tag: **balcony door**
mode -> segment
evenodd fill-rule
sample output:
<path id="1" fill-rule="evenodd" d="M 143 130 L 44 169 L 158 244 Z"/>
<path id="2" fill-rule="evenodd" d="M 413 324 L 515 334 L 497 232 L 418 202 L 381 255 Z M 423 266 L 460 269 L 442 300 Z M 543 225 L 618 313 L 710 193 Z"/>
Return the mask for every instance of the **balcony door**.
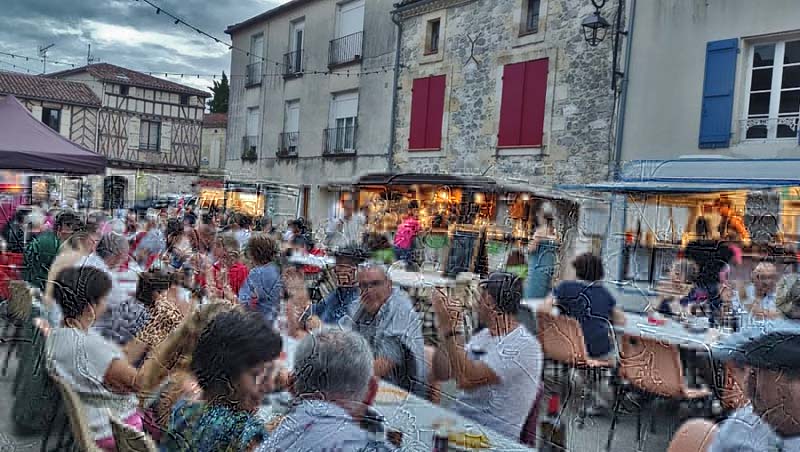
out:
<path id="1" fill-rule="evenodd" d="M 338 10 L 336 39 L 362 32 L 364 20 L 364 0 L 356 0 L 339 5 Z"/>
<path id="2" fill-rule="evenodd" d="M 297 148 L 299 140 L 299 133 L 300 127 L 299 123 L 300 101 L 290 101 L 286 103 L 286 108 L 284 130 L 284 134 L 283 151 L 293 154 L 297 152 Z"/>
<path id="3" fill-rule="evenodd" d="M 304 20 L 300 19 L 291 23 L 290 50 L 290 55 L 289 68 L 292 73 L 297 73 L 302 72 L 303 68 L 302 65 L 304 45 Z"/>
<path id="4" fill-rule="evenodd" d="M 333 150 L 340 151 L 351 151 L 355 149 L 355 134 L 357 122 L 359 97 L 357 92 L 335 95 L 332 102 L 330 124 L 331 133 L 329 135 L 330 144 Z"/>

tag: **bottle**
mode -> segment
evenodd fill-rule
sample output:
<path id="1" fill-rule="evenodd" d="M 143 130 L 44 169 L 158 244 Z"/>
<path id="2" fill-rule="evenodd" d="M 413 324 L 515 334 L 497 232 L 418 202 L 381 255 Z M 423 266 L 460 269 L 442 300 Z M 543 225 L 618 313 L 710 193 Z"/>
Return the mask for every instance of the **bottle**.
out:
<path id="1" fill-rule="evenodd" d="M 541 427 L 542 447 L 538 449 L 541 452 L 566 452 L 566 432 L 564 427 L 560 422 L 559 418 L 560 402 L 560 395 L 554 394 L 549 401 L 547 414 L 542 423 Z"/>
<path id="2" fill-rule="evenodd" d="M 432 452 L 448 452 L 449 448 L 449 435 L 447 430 L 446 425 L 441 424 L 436 426 L 436 429 L 433 438 Z"/>

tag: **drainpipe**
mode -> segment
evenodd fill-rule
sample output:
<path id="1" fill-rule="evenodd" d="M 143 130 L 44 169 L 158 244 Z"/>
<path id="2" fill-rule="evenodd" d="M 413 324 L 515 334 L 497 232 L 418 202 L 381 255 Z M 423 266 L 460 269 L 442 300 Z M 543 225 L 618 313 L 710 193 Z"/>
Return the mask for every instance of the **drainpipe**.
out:
<path id="1" fill-rule="evenodd" d="M 388 157 L 388 172 L 391 173 L 394 171 L 394 148 L 396 144 L 396 123 L 398 103 L 398 95 L 400 71 L 401 50 L 403 26 L 395 10 L 391 16 L 392 20 L 396 27 L 396 40 L 395 59 L 392 90 L 392 102 L 390 124 L 390 141 L 387 155 Z"/>
<path id="2" fill-rule="evenodd" d="M 621 84 L 620 102 L 618 118 L 616 126 L 615 154 L 614 165 L 612 169 L 612 176 L 614 181 L 620 180 L 621 166 L 621 150 L 623 142 L 623 138 L 629 79 L 632 45 L 632 41 L 634 28 L 636 5 L 636 0 L 630 0 L 631 2 L 626 38 L 627 39 L 623 77 Z"/>

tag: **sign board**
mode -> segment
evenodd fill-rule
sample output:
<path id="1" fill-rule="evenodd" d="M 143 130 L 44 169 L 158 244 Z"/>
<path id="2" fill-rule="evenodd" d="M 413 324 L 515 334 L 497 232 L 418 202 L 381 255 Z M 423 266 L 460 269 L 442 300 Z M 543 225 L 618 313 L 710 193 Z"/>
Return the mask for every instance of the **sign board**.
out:
<path id="1" fill-rule="evenodd" d="M 748 193 L 746 201 L 744 223 L 750 234 L 751 242 L 755 244 L 765 244 L 774 243 L 779 230 L 781 205 L 781 197 L 779 193 L 774 191 L 754 191 Z"/>
<path id="2" fill-rule="evenodd" d="M 475 272 L 482 240 L 483 231 L 476 229 L 455 229 L 452 234 L 449 241 L 449 247 L 445 261 L 444 276 L 453 276 L 463 272 Z"/>

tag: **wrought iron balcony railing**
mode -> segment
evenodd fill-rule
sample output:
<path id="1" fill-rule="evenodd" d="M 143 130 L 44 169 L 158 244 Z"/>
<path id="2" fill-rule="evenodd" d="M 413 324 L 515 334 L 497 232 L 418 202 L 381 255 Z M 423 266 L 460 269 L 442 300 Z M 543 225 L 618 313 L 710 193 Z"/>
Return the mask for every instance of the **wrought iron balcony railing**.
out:
<path id="1" fill-rule="evenodd" d="M 329 52 L 329 67 L 336 66 L 353 62 L 360 61 L 363 53 L 363 32 L 360 32 L 341 37 L 330 41 Z"/>
<path id="2" fill-rule="evenodd" d="M 245 85 L 248 87 L 261 84 L 264 72 L 264 66 L 263 62 L 255 62 L 247 65 L 246 70 Z"/>
<path id="3" fill-rule="evenodd" d="M 323 155 L 328 156 L 333 156 L 356 155 L 357 125 L 348 126 L 324 129 Z"/>
<path id="4" fill-rule="evenodd" d="M 304 65 L 303 58 L 304 50 L 299 50 L 284 54 L 284 76 L 294 76 L 302 74 L 304 70 Z"/>
<path id="5" fill-rule="evenodd" d="M 299 139 L 299 132 L 285 132 L 280 134 L 280 141 L 277 156 L 281 158 L 286 158 L 297 157 L 298 153 Z"/>

